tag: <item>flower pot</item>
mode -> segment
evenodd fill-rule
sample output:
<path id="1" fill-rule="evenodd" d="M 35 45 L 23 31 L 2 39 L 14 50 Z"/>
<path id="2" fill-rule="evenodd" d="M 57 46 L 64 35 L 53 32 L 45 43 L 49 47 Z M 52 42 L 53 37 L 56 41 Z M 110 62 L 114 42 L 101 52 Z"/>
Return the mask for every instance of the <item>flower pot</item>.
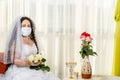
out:
<path id="1" fill-rule="evenodd" d="M 92 74 L 92 70 L 91 65 L 89 60 L 89 56 L 87 55 L 86 55 L 83 61 L 83 62 L 81 70 L 81 74 L 82 78 L 87 79 L 91 78 Z"/>

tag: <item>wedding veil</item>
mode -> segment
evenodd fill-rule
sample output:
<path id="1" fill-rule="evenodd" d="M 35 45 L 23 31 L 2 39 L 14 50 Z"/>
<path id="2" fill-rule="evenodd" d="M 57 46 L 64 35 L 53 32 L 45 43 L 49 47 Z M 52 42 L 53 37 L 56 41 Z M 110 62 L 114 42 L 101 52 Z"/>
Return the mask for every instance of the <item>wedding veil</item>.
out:
<path id="1" fill-rule="evenodd" d="M 22 46 L 21 33 L 21 20 L 20 22 L 21 17 L 19 17 L 19 19 L 18 17 L 13 25 L 13 29 L 10 35 L 9 36 L 6 47 L 4 55 L 4 62 L 5 64 L 9 64 L 13 63 L 15 58 L 20 58 L 21 56 Z M 11 52 L 12 49 L 12 54 Z"/>

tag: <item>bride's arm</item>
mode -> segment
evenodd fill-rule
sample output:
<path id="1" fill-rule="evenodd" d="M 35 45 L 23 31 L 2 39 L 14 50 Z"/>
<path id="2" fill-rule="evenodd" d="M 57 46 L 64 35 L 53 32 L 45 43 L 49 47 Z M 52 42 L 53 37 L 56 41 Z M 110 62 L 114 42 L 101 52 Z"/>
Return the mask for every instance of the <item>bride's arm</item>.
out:
<path id="1" fill-rule="evenodd" d="M 40 64 L 41 63 L 35 64 L 33 63 L 28 60 L 24 60 L 19 58 L 19 54 L 18 56 L 16 55 L 14 55 L 14 42 L 13 45 L 12 45 L 10 50 L 11 58 L 12 63 L 18 66 L 24 67 L 29 66 L 36 66 Z"/>
<path id="2" fill-rule="evenodd" d="M 12 63 L 18 66 L 25 67 L 26 66 L 30 66 L 29 62 L 27 61 L 29 60 L 23 60 L 18 57 L 16 56 L 18 55 L 14 55 L 14 48 L 15 50 L 14 45 L 14 41 L 13 43 L 10 50 L 11 60 Z"/>
<path id="3" fill-rule="evenodd" d="M 26 60 L 19 59 L 15 59 L 14 62 L 15 65 L 23 67 L 28 66 L 30 66 L 29 62 Z"/>
<path id="4" fill-rule="evenodd" d="M 36 66 L 42 63 L 35 64 L 27 60 L 17 59 L 15 57 L 14 62 L 14 64 L 18 66 L 24 67 L 27 66 Z"/>

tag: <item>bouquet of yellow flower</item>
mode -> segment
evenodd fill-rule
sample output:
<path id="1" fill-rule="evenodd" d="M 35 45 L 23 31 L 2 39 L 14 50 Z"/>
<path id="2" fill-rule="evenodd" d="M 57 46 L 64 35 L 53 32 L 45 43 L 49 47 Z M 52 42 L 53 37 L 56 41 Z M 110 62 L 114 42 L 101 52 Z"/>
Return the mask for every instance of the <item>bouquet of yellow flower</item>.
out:
<path id="1" fill-rule="evenodd" d="M 42 57 L 42 55 L 38 53 L 35 55 L 30 55 L 28 58 L 29 61 L 35 64 L 40 63 L 42 63 L 36 66 L 30 66 L 30 69 L 40 70 L 45 71 L 50 71 L 50 67 L 45 65 L 46 59 Z"/>

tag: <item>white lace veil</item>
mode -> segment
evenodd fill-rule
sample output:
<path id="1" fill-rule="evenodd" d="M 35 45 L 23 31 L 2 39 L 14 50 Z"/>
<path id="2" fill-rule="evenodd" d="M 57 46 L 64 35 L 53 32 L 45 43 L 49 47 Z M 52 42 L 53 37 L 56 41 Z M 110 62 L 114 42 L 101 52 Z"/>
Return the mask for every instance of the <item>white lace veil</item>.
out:
<path id="1" fill-rule="evenodd" d="M 15 61 L 13 60 L 16 58 L 20 58 L 21 56 L 22 46 L 21 33 L 21 20 L 20 22 L 21 17 L 19 17 L 19 19 L 18 17 L 13 25 L 13 29 L 10 35 L 9 34 L 9 39 L 8 39 L 5 51 L 4 59 L 4 63 L 6 64 L 10 64 Z M 12 54 L 11 52 L 12 49 Z M 12 59 L 11 57 L 12 55 Z"/>

